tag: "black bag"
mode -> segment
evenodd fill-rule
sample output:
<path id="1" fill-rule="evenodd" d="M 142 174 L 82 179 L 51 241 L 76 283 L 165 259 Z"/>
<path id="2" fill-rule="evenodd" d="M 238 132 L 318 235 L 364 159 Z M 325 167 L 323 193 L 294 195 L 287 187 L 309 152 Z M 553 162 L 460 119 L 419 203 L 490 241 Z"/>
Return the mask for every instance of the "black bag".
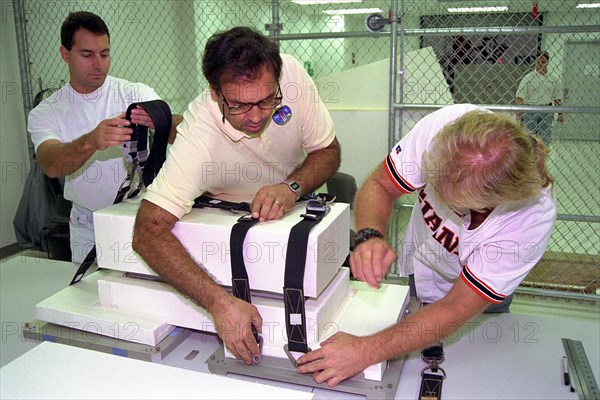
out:
<path id="1" fill-rule="evenodd" d="M 64 199 L 62 195 L 62 185 L 58 179 L 46 177 L 35 156 L 32 160 L 32 167 L 27 177 L 22 196 L 13 221 L 17 243 L 23 248 L 30 248 L 47 252 L 49 258 L 71 261 L 69 226 L 68 222 L 71 208 L 71 203 Z"/>

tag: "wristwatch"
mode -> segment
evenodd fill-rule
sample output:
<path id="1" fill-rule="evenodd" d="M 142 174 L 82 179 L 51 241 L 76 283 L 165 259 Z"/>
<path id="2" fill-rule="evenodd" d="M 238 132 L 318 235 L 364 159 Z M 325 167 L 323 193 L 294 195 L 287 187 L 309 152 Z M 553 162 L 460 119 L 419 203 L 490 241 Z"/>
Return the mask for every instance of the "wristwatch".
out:
<path id="1" fill-rule="evenodd" d="M 369 228 L 363 228 L 357 232 L 355 237 L 354 239 L 353 248 L 355 248 L 360 244 L 374 237 L 381 238 L 385 237 L 384 236 L 381 232 L 375 229 Z"/>
<path id="2" fill-rule="evenodd" d="M 291 191 L 295 193 L 296 197 L 296 201 L 300 198 L 301 194 L 301 188 L 299 184 L 295 181 L 289 180 L 284 181 L 284 183 L 288 186 Z"/>

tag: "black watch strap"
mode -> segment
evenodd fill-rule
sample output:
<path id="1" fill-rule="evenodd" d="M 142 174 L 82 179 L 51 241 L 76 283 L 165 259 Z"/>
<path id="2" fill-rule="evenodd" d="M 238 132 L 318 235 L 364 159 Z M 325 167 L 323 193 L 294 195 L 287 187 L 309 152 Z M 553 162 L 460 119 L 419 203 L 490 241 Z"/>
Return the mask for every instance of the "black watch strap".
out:
<path id="1" fill-rule="evenodd" d="M 355 248 L 362 243 L 374 237 L 381 238 L 385 237 L 384 236 L 381 232 L 375 229 L 369 228 L 363 228 L 357 232 L 355 237 L 354 239 L 353 248 Z"/>

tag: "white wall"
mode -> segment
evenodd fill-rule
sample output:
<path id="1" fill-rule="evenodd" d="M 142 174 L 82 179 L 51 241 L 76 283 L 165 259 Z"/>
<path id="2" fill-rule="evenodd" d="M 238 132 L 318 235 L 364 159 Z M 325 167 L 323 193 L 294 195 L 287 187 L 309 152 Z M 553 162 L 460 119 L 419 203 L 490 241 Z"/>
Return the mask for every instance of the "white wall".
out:
<path id="1" fill-rule="evenodd" d="M 565 42 L 590 41 L 600 41 L 600 33 L 594 32 L 592 33 L 557 33 L 544 35 L 542 41 L 542 49 L 548 52 L 550 57 L 549 64 L 549 72 L 561 77 L 563 76 L 563 70 Z M 600 24 L 600 12 L 576 10 L 578 11 L 548 13 L 544 23 L 545 26 L 584 25 Z"/>
<path id="2" fill-rule="evenodd" d="M 335 125 L 336 134 L 342 150 L 342 161 L 339 171 L 353 175 L 359 187 L 369 175 L 372 170 L 389 154 L 388 145 L 388 116 L 387 111 L 349 110 L 347 111 L 330 111 Z"/>
<path id="3" fill-rule="evenodd" d="M 0 20 L 2 43 L 0 47 L 0 93 L 1 97 L 0 108 L 0 159 L 1 171 L 0 194 L 0 248 L 16 242 L 12 221 L 20 199 L 29 165 L 24 114 L 18 61 L 15 28 L 11 7 L 3 7 Z"/>

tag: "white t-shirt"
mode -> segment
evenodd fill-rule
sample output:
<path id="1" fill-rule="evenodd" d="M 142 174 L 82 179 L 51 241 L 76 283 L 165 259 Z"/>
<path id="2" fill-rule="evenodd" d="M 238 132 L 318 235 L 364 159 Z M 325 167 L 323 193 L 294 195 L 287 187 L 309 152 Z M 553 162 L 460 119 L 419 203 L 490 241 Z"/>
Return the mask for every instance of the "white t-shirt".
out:
<path id="1" fill-rule="evenodd" d="M 281 54 L 283 63 L 280 81 L 283 100 L 260 136 L 253 138 L 233 128 L 227 121 L 223 124 L 221 111 L 207 89 L 190 104 L 177 131 L 177 138 L 168 151 L 167 158 L 160 172 L 148 189 L 145 198 L 179 218 L 190 211 L 195 198 L 206 192 L 222 200 L 237 202 L 250 202 L 261 187 L 281 183 L 304 159 L 307 153 L 327 147 L 335 138 L 333 122 L 323 102 L 319 97 L 314 83 L 299 62 L 289 55 Z"/>
<path id="2" fill-rule="evenodd" d="M 459 276 L 470 287 L 481 296 L 492 303 L 499 303 L 512 293 L 542 256 L 547 246 L 556 214 L 556 201 L 552 188 L 542 188 L 536 198 L 502 205 L 495 208 L 482 224 L 475 229 L 469 231 L 470 215 L 461 218 L 446 205 L 437 199 L 435 191 L 428 187 L 423 180 L 422 168 L 423 154 L 428 150 L 432 140 L 444 126 L 477 107 L 468 103 L 445 107 L 426 116 L 396 145 L 385 161 L 386 170 L 390 178 L 399 189 L 406 193 L 418 192 L 418 199 L 413 209 L 402 250 L 398 261 L 400 273 L 404 275 L 414 274 L 417 294 L 422 301 L 432 303 L 444 297 Z"/>
<path id="3" fill-rule="evenodd" d="M 542 75 L 538 73 L 534 70 L 523 77 L 519 85 L 517 92 L 517 96 L 523 99 L 525 105 L 538 105 L 540 106 L 553 105 L 554 101 L 562 99 L 562 89 L 560 80 L 550 74 Z"/>
<path id="4" fill-rule="evenodd" d="M 108 75 L 103 85 L 91 94 L 79 94 L 68 83 L 29 112 L 28 127 L 36 152 L 40 144 L 49 139 L 56 139 L 64 143 L 70 142 L 91 131 L 104 119 L 113 118 L 124 112 L 131 103 L 160 99 L 153 89 L 141 83 L 134 83 Z M 114 146 L 101 151 L 96 151 L 84 165 L 72 174 L 65 177 L 64 197 L 74 203 L 91 211 L 95 211 L 113 204 L 117 192 L 126 175 L 125 161 L 120 146 Z"/>

